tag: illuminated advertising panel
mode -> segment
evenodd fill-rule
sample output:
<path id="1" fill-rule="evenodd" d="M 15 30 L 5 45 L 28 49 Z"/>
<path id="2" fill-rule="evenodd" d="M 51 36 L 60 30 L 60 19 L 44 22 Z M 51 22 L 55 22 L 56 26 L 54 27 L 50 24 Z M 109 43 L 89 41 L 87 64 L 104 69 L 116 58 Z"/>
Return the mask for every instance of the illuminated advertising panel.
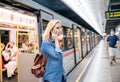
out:
<path id="1" fill-rule="evenodd" d="M 35 16 L 32 16 L 17 12 L 17 11 L 5 9 L 4 8 L 0 8 L 0 26 L 2 26 L 6 25 L 10 27 L 15 28 L 16 28 L 18 24 L 20 28 L 23 29 L 35 30 L 35 28 L 37 24 L 37 20 Z"/>

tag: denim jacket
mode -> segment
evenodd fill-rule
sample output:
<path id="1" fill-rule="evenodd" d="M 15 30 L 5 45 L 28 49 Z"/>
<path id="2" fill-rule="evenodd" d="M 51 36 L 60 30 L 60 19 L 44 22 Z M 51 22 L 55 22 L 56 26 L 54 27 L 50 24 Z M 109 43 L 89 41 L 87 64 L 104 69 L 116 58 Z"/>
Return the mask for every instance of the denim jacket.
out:
<path id="1" fill-rule="evenodd" d="M 63 52 L 62 49 L 58 48 L 55 47 L 55 43 L 53 39 L 51 38 L 47 39 L 49 40 L 43 40 L 41 48 L 43 54 L 45 57 L 47 53 L 48 57 L 45 70 L 43 78 L 45 79 L 43 80 L 47 80 L 51 82 L 63 82 L 62 79 L 62 77 L 64 73 L 63 65 L 63 61 L 61 60 L 63 60 L 62 56 Z"/>

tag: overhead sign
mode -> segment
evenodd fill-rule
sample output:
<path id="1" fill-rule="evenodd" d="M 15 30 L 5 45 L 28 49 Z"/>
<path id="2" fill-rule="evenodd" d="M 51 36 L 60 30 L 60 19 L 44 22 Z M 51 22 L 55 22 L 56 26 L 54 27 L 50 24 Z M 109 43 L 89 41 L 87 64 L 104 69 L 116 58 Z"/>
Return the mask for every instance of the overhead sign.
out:
<path id="1" fill-rule="evenodd" d="M 120 11 L 109 11 L 105 12 L 106 19 L 107 18 L 119 18 L 120 16 Z"/>

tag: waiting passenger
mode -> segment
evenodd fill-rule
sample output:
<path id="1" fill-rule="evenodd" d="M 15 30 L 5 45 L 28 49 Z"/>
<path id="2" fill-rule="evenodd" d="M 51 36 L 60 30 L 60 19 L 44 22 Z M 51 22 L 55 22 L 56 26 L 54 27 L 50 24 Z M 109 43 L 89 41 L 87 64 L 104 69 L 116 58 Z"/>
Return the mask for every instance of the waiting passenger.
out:
<path id="1" fill-rule="evenodd" d="M 108 36 L 107 41 L 107 50 L 109 45 L 109 54 L 110 64 L 114 63 L 112 61 L 116 62 L 115 58 L 116 56 L 115 57 L 117 50 L 119 39 L 116 35 L 115 36 L 114 30 L 111 30 L 111 34 L 112 35 Z"/>
<path id="2" fill-rule="evenodd" d="M 43 75 L 44 82 L 66 82 L 66 76 L 64 72 L 63 65 L 63 60 L 62 56 L 63 52 L 61 48 L 59 47 L 61 47 L 59 41 L 58 37 L 60 36 L 62 32 L 60 31 L 62 31 L 61 26 L 61 22 L 58 20 L 51 20 L 48 24 L 44 34 L 43 36 L 43 40 L 41 49 L 43 53 L 44 56 L 48 55 L 48 57 L 45 70 L 44 77 Z"/>
<path id="3" fill-rule="evenodd" d="M 6 65 L 5 63 L 5 67 L 7 70 L 7 74 L 8 78 L 12 77 L 13 74 L 14 76 L 14 72 L 17 66 L 17 48 L 14 43 L 15 42 L 9 42 L 6 46 L 5 51 L 10 51 L 9 60 L 9 61 Z M 2 54 L 5 55 L 7 54 Z"/>

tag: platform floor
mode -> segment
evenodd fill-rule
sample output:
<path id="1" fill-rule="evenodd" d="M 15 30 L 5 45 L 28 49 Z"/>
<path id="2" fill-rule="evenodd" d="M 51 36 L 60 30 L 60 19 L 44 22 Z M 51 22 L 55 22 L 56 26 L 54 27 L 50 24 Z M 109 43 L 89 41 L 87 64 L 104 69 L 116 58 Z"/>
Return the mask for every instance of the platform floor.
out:
<path id="1" fill-rule="evenodd" d="M 106 49 L 105 42 L 103 39 L 88 55 L 73 71 L 67 76 L 67 82 L 120 82 L 120 53 L 117 53 L 116 56 L 116 63 L 113 63 L 113 65 L 110 65 L 109 59 L 108 52 Z M 120 52 L 120 49 L 119 50 Z"/>

